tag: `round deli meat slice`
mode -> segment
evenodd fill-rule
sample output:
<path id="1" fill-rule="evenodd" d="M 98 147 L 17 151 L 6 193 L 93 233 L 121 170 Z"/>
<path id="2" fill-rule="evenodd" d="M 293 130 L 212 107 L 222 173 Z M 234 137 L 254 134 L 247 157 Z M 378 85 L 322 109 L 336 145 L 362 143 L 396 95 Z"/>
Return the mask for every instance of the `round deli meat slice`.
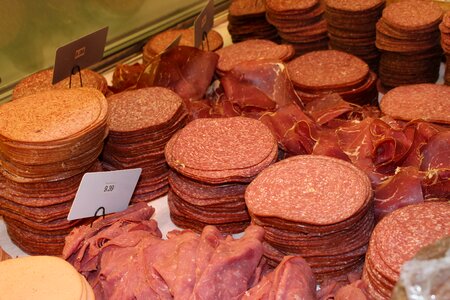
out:
<path id="1" fill-rule="evenodd" d="M 406 30 L 417 30 L 430 27 L 439 23 L 443 15 L 443 11 L 437 4 L 432 1 L 412 0 L 400 1 L 387 6 L 382 15 L 385 22 L 396 28 Z"/>
<path id="2" fill-rule="evenodd" d="M 98 122 L 101 114 L 106 115 L 106 111 L 102 110 L 107 105 L 104 96 L 96 90 L 91 88 L 76 88 L 68 90 L 55 90 L 47 91 L 21 98 L 4 104 L 0 106 L 0 135 L 8 140 L 29 143 L 33 143 L 58 141 L 76 135 L 89 129 Z"/>
<path id="3" fill-rule="evenodd" d="M 381 294 L 389 298 L 391 294 L 395 284 L 399 277 L 400 271 L 403 264 L 414 257 L 418 250 L 440 239 L 450 235 L 450 204 L 446 201 L 430 201 L 406 206 L 395 211 L 388 215 L 379 222 L 373 231 L 366 256 L 366 260 L 363 280 L 370 286 L 369 291 L 372 297 L 379 299 Z"/>
<path id="4" fill-rule="evenodd" d="M 71 79 L 71 88 L 80 87 L 79 73 L 72 76 L 73 79 L 67 78 L 55 84 L 52 84 L 53 74 L 53 69 L 48 69 L 46 70 L 40 71 L 25 78 L 17 84 L 14 88 L 12 95 L 13 100 L 19 98 L 30 95 L 49 90 L 60 89 L 69 89 L 69 82 Z M 106 94 L 108 90 L 107 87 L 107 81 L 102 75 L 88 69 L 81 70 L 82 86 L 84 87 L 98 89 L 101 93 Z"/>
<path id="5" fill-rule="evenodd" d="M 233 44 L 218 50 L 216 52 L 219 56 L 219 60 L 217 66 L 217 68 L 220 73 L 224 73 L 231 70 L 236 66 L 243 62 L 248 61 L 266 59 L 272 59 L 286 61 L 290 59 L 295 53 L 293 46 L 287 44 L 279 45 L 269 40 L 253 39 Z"/>
<path id="6" fill-rule="evenodd" d="M 357 57 L 347 53 L 335 50 L 322 50 L 308 53 L 298 57 L 287 64 L 288 72 L 295 86 L 303 91 L 315 92 L 325 90 L 348 87 L 349 88 L 359 85 L 368 77 L 369 71 L 369 67 L 364 61 Z"/>
<path id="7" fill-rule="evenodd" d="M 111 117 L 110 120 L 110 130 L 116 132 L 131 132 L 154 127 L 159 128 L 163 125 L 173 120 L 183 103 L 182 98 L 169 89 L 161 87 L 151 87 L 131 91 L 127 91 L 108 97 L 108 103 Z"/>
<path id="8" fill-rule="evenodd" d="M 380 106 L 382 113 L 389 115 L 395 119 L 405 120 L 408 121 L 416 119 L 422 119 L 431 122 L 450 124 L 450 86 L 424 83 L 422 84 L 409 85 L 397 87 L 387 92 L 381 100 Z"/>
<path id="9" fill-rule="evenodd" d="M 170 166 L 184 175 L 184 169 L 192 169 L 204 171 L 231 171 L 230 176 L 234 173 L 239 174 L 251 168 L 260 164 L 270 157 L 270 164 L 272 161 L 273 151 L 276 141 L 268 127 L 258 120 L 242 117 L 234 117 L 230 118 L 221 118 L 197 119 L 190 123 L 176 134 L 169 142 L 168 147 L 166 147 L 166 158 Z"/>
<path id="10" fill-rule="evenodd" d="M 279 162 L 264 170 L 251 182 L 246 191 L 245 196 L 246 203 L 250 213 L 257 216 L 270 217 L 275 217 L 300 223 L 319 225 L 325 225 L 338 223 L 350 218 L 365 206 L 372 195 L 371 185 L 367 176 L 360 170 L 348 162 L 329 157 L 312 155 L 292 157 Z"/>

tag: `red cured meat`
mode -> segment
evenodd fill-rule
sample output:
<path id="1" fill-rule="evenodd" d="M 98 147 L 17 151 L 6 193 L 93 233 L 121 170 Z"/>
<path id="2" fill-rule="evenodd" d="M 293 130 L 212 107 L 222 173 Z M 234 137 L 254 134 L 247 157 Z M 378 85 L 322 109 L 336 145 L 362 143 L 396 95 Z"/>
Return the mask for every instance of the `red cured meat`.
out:
<path id="1" fill-rule="evenodd" d="M 366 290 L 366 286 L 363 281 L 359 280 L 343 287 L 338 290 L 334 297 L 335 300 L 366 300 L 370 299 L 367 291 Z"/>
<path id="2" fill-rule="evenodd" d="M 305 109 L 308 114 L 312 116 L 312 117 L 317 123 L 321 125 L 325 124 L 331 120 L 344 114 L 352 111 L 355 105 L 345 101 L 342 98 L 339 94 L 333 93 L 316 100 L 307 103 Z"/>
<path id="3" fill-rule="evenodd" d="M 338 158 L 346 161 L 350 161 L 349 157 L 343 152 L 339 146 L 338 142 L 338 138 L 335 129 L 322 129 L 319 133 L 319 137 L 316 144 L 315 144 L 313 149 L 312 154 L 319 155 L 323 155 Z"/>
<path id="4" fill-rule="evenodd" d="M 117 93 L 130 89 L 135 88 L 138 81 L 139 77 L 145 68 L 145 64 L 136 63 L 132 65 L 118 64 L 115 68 L 112 79 L 112 85 L 110 88 L 112 92 Z"/>
<path id="5" fill-rule="evenodd" d="M 234 240 L 229 238 L 221 242 L 211 257 L 210 262 L 197 282 L 196 282 L 192 296 L 192 299 L 216 300 L 239 299 L 247 290 L 254 271 L 257 267 L 262 256 L 263 251 L 261 242 L 265 231 L 260 227 L 256 226 L 249 226 L 245 231 L 245 236 L 238 240 Z"/>
<path id="6" fill-rule="evenodd" d="M 246 106 L 255 106 L 266 110 L 270 110 L 287 105 L 293 102 L 302 105 L 301 101 L 295 92 L 292 83 L 289 79 L 285 66 L 281 61 L 273 60 L 259 60 L 257 61 L 250 61 L 242 63 L 234 67 L 231 71 L 226 73 L 221 79 L 225 94 L 229 100 L 236 103 L 243 108 Z M 245 91 L 245 88 L 251 88 L 253 93 L 257 93 L 260 95 L 252 95 L 249 91 Z M 236 85 L 241 85 L 241 87 L 236 89 Z M 251 100 L 253 100 L 257 103 L 253 105 Z M 267 99 L 260 98 L 258 102 L 258 98 L 263 96 Z"/>
<path id="7" fill-rule="evenodd" d="M 160 86 L 170 88 L 186 100 L 195 100 L 202 99 L 206 91 L 212 80 L 218 59 L 218 55 L 212 52 L 203 51 L 196 48 L 185 46 L 179 46 L 163 53 L 157 59 L 152 60 L 140 77 L 137 84 L 138 88 L 153 86 Z"/>
<path id="8" fill-rule="evenodd" d="M 423 148 L 422 152 L 423 160 L 422 158 L 420 169 L 422 170 L 445 169 L 450 169 L 450 131 L 444 131 L 436 134 L 431 137 L 428 142 Z"/>
<path id="9" fill-rule="evenodd" d="M 421 184 L 421 175 L 416 167 L 406 167 L 398 169 L 397 173 L 386 180 L 375 188 L 375 195 L 374 199 L 375 205 L 375 214 L 378 219 L 380 219 L 389 213 L 401 207 L 415 203 L 419 203 L 424 201 Z"/>
<path id="10" fill-rule="evenodd" d="M 426 145 L 422 149 L 422 159 L 420 169 L 426 172 L 425 178 L 423 182 L 423 189 L 426 198 L 445 198 L 450 199 L 450 131 L 444 131 L 436 134 L 431 137 Z"/>
<path id="11" fill-rule="evenodd" d="M 94 281 L 90 280 L 90 284 L 94 287 L 94 291 L 96 295 L 96 299 L 109 299 L 113 300 L 130 299 L 173 299 L 168 286 L 163 279 L 152 266 L 157 257 L 153 252 L 160 244 L 160 238 L 154 237 L 150 237 L 143 231 L 135 231 L 120 236 L 110 242 L 102 252 L 99 267 L 98 279 Z M 122 264 L 117 264 L 117 262 L 127 262 Z M 123 240 L 130 241 L 125 244 Z"/>
<path id="12" fill-rule="evenodd" d="M 285 151 L 292 155 L 301 154 L 311 154 L 317 138 L 318 127 L 313 120 L 312 120 L 303 112 L 299 106 L 294 103 L 291 104 L 283 107 L 273 113 L 267 113 L 261 116 L 260 120 L 270 128 L 272 132 L 276 137 L 280 147 Z"/>
<path id="13" fill-rule="evenodd" d="M 316 282 L 313 274 L 307 262 L 299 256 L 285 256 L 276 269 L 265 276 L 263 278 L 258 285 L 247 291 L 242 298 L 244 300 L 255 300 L 296 299 L 312 300 L 316 299 Z"/>
<path id="14" fill-rule="evenodd" d="M 429 139 L 434 135 L 444 129 L 432 123 L 421 121 L 413 121 L 404 126 L 406 127 L 411 127 L 415 128 L 415 132 L 413 142 L 411 146 L 410 150 L 406 158 L 402 164 L 402 166 L 414 166 L 419 167 L 422 158 L 421 154 L 423 146 L 427 144 Z"/>

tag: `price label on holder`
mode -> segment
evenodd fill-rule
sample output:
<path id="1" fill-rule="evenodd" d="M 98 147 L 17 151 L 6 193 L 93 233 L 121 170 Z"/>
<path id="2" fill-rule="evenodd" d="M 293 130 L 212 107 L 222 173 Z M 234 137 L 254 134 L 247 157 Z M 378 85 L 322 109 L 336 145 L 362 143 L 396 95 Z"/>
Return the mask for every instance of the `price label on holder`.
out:
<path id="1" fill-rule="evenodd" d="M 213 26 L 214 8 L 214 0 L 209 0 L 208 3 L 202 11 L 195 20 L 194 25 L 194 47 L 199 48 L 202 43 L 203 39 L 207 36 L 207 33 L 211 30 Z"/>
<path id="2" fill-rule="evenodd" d="M 123 170 L 86 173 L 83 177 L 73 203 L 67 219 L 72 220 L 95 216 L 100 208 L 102 208 L 102 213 L 107 214 L 117 212 L 124 210 L 128 207 L 130 200 L 142 171 L 141 168 Z"/>
<path id="3" fill-rule="evenodd" d="M 74 74 L 73 72 L 76 67 L 78 71 L 89 66 L 99 61 L 103 58 L 104 48 L 105 48 L 108 29 L 108 26 L 97 31 L 87 35 L 58 48 L 56 52 L 53 77 L 52 83 L 54 84 Z"/>

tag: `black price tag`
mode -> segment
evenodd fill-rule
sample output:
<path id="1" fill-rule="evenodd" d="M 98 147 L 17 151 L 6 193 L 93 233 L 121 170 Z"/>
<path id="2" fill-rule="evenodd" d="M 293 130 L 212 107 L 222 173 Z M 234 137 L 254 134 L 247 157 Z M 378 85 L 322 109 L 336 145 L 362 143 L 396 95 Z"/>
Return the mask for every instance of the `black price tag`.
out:
<path id="1" fill-rule="evenodd" d="M 69 43 L 57 49 L 55 59 L 53 78 L 52 84 L 55 84 L 71 75 L 74 69 L 80 70 L 89 66 L 99 61 L 103 58 L 104 48 L 105 48 L 108 29 L 108 26 L 93 33 L 87 35 Z"/>
<path id="2" fill-rule="evenodd" d="M 196 19 L 194 23 L 194 33 L 195 31 L 194 40 L 194 47 L 199 48 L 202 43 L 203 39 L 212 28 L 213 27 L 214 7 L 214 2 L 213 0 L 209 0 L 208 3 Z"/>

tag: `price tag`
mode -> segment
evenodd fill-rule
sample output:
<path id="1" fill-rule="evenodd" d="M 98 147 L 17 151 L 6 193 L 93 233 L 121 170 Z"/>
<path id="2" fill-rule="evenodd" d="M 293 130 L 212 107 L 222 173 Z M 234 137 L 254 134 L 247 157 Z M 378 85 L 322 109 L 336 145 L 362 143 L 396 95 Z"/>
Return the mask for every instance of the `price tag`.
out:
<path id="1" fill-rule="evenodd" d="M 76 67 L 82 69 L 87 67 L 99 61 L 103 58 L 104 49 L 106 44 L 106 39 L 108 30 L 108 26 L 93 33 L 87 35 L 69 43 L 57 49 L 55 57 L 54 71 L 52 83 L 54 84 L 66 78 L 72 74 L 72 70 Z"/>
<path id="2" fill-rule="evenodd" d="M 117 212 L 124 210 L 128 207 L 130 200 L 142 171 L 141 167 L 135 169 L 131 169 L 112 171 L 86 173 L 82 179 L 67 219 L 72 220 L 95 216 L 97 210 L 102 206 L 105 210 L 105 214 Z"/>
<path id="3" fill-rule="evenodd" d="M 194 25 L 194 47 L 199 48 L 202 43 L 203 39 L 203 36 L 209 32 L 213 26 L 214 8 L 214 2 L 213 0 L 209 0 L 208 3 L 202 11 L 195 20 Z"/>

